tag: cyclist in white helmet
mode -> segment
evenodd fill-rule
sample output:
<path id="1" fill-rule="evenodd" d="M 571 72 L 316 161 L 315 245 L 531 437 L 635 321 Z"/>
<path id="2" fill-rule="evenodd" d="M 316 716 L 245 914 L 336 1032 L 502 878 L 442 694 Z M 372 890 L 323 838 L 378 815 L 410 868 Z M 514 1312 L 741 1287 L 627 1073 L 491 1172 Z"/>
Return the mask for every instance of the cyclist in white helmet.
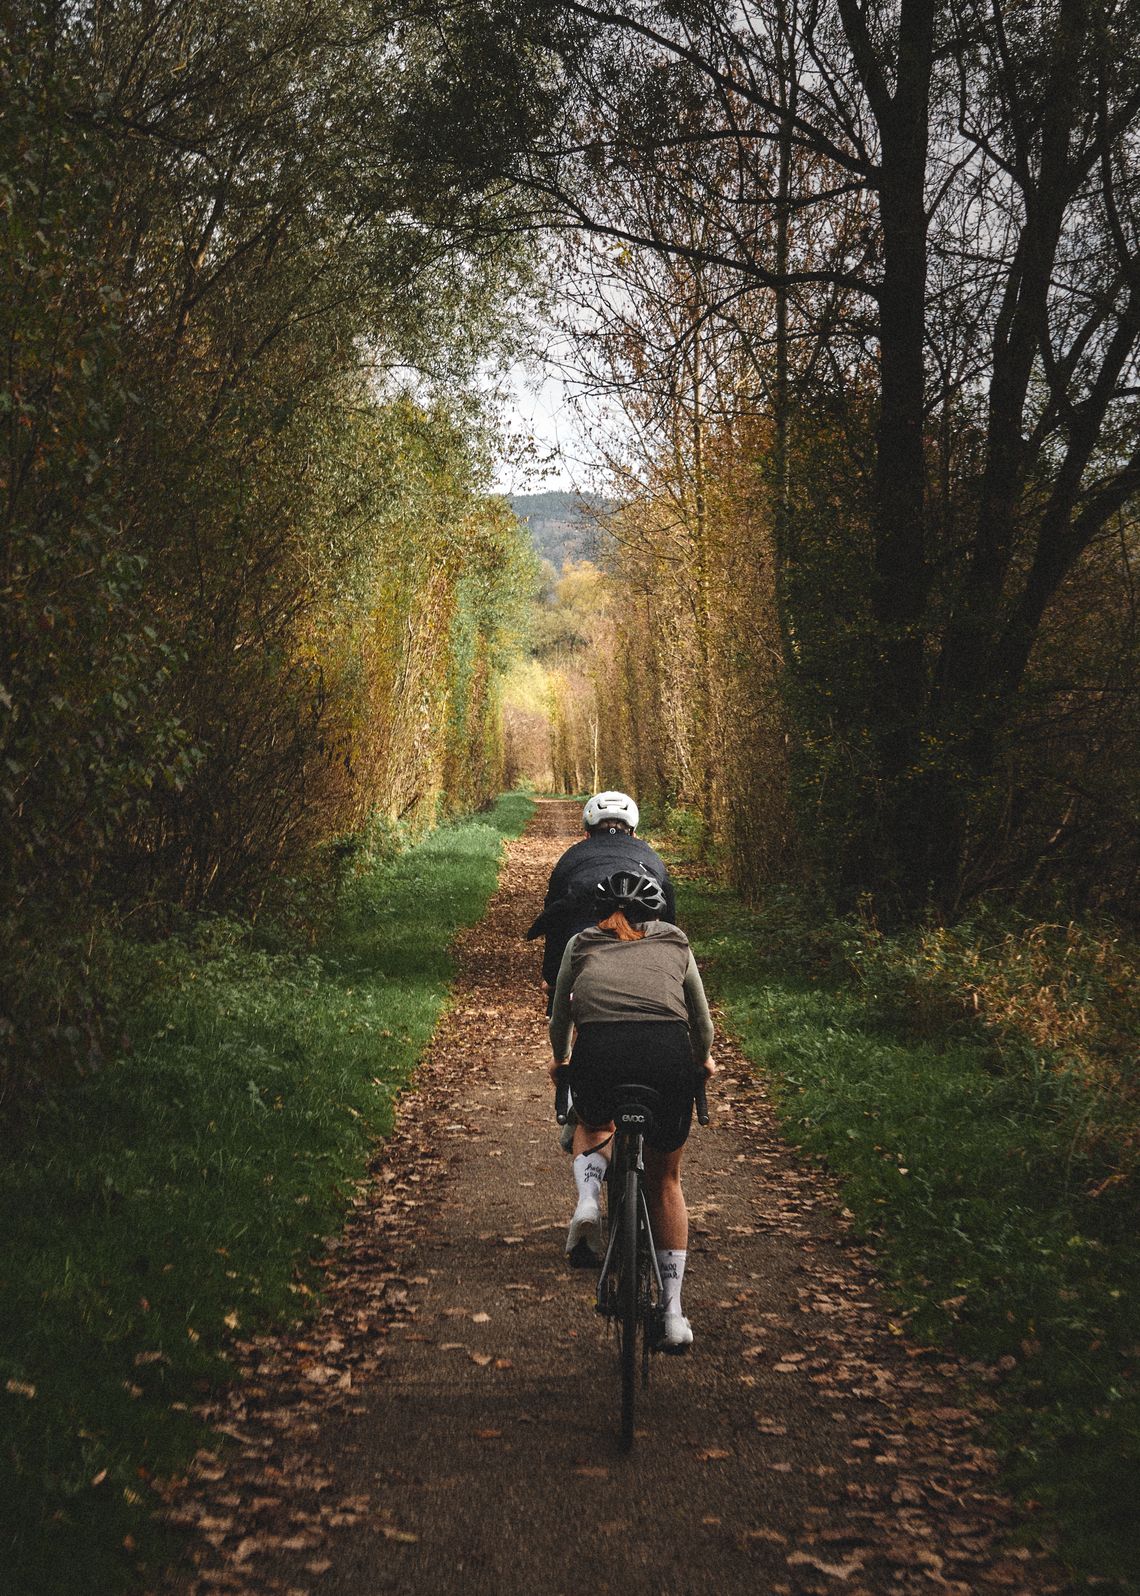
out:
<path id="1" fill-rule="evenodd" d="M 640 819 L 638 807 L 632 797 L 617 790 L 605 790 L 592 796 L 583 809 L 584 838 L 561 855 L 550 877 L 542 911 L 526 934 L 529 941 L 543 935 L 546 939 L 542 967 L 542 984 L 547 996 L 548 1014 L 564 948 L 571 936 L 597 922 L 593 893 L 599 881 L 617 872 L 630 871 L 651 877 L 661 886 L 665 901 L 659 917 L 669 923 L 676 923 L 675 895 L 665 864 L 658 854 L 635 832 Z"/>

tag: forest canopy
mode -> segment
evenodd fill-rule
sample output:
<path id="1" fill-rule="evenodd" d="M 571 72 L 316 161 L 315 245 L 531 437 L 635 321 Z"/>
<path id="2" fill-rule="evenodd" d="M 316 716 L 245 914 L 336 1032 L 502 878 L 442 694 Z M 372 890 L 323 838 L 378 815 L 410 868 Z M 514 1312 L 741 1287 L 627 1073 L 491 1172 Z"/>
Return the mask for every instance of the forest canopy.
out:
<path id="1" fill-rule="evenodd" d="M 0 339 L 2 343 L 4 570 L 0 641 L 0 857 L 6 1049 L 19 1072 L 98 1052 L 93 927 L 123 915 L 158 924 L 169 907 L 255 910 L 276 877 L 313 867 L 318 849 L 367 825 L 419 824 L 489 799 L 502 781 L 497 682 L 523 621 L 533 566 L 527 540 L 503 501 L 487 496 L 488 447 L 474 398 L 477 367 L 508 349 L 513 297 L 528 272 L 524 251 L 490 224 L 486 199 L 473 189 L 437 197 L 398 150 L 394 127 L 417 37 L 409 20 L 368 5 L 49 4 L 13 0 L 0 26 Z"/>
<path id="2" fill-rule="evenodd" d="M 626 415 L 626 448 L 610 460 L 625 507 L 616 526 L 618 579 L 645 602 L 625 604 L 624 646 L 640 685 L 611 711 L 605 762 L 612 775 L 700 808 L 752 891 L 793 853 L 846 903 L 869 893 L 886 913 L 954 912 L 981 891 L 1053 884 L 1075 901 L 1127 904 L 1137 883 L 1136 506 L 1140 475 L 1137 393 L 1140 63 L 1134 7 L 1116 0 L 1056 0 L 1042 4 L 766 0 L 762 3 L 625 3 L 447 7 L 453 28 L 494 40 L 510 25 L 534 86 L 496 139 L 461 145 L 476 166 L 498 167 L 535 200 L 555 239 L 551 258 L 577 300 L 564 328 L 595 392 L 607 391 Z M 630 736 L 632 725 L 661 727 L 660 747 Z"/>

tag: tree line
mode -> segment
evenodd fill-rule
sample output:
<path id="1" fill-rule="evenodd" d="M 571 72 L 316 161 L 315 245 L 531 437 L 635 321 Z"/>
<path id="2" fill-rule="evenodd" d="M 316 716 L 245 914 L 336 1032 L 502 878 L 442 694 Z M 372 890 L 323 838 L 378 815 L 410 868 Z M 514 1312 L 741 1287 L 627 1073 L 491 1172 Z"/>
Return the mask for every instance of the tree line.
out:
<path id="1" fill-rule="evenodd" d="M 533 556 L 504 502 L 486 496 L 487 438 L 470 400 L 477 363 L 507 345 L 510 299 L 527 273 L 525 253 L 491 223 L 492 200 L 472 189 L 433 191 L 397 137 L 407 69 L 421 54 L 422 17 L 362 4 L 216 4 L 211 0 L 96 0 L 82 8 L 43 0 L 6 0 L 0 18 L 0 409 L 4 541 L 0 638 L 1 1087 L 98 1056 L 100 927 L 162 928 L 173 909 L 255 912 L 272 882 L 312 869 L 338 837 L 484 803 L 502 781 L 497 682 L 519 627 Z"/>
<path id="2" fill-rule="evenodd" d="M 484 482 L 487 439 L 468 398 L 481 359 L 511 346 L 516 292 L 532 278 L 566 300 L 583 378 L 612 405 L 609 583 L 573 571 L 552 582 L 554 632 L 582 600 L 585 642 L 538 633 L 558 680 L 535 690 L 557 723 L 553 777 L 590 773 L 698 811 L 747 892 L 795 871 L 896 918 L 956 910 L 982 891 L 1062 890 L 1068 903 L 1128 904 L 1137 883 L 1136 507 L 1140 58 L 1134 0 L 624 0 L 618 4 L 482 0 L 221 7 L 211 0 L 4 0 L 0 32 L 4 569 L 0 615 L 0 791 L 6 1044 L 14 1060 L 94 1048 L 99 923 L 159 924 L 172 906 L 256 909 L 268 883 L 310 868 L 339 836 L 482 800 L 502 777 L 497 681 L 536 580 L 524 538 Z"/>
<path id="3" fill-rule="evenodd" d="M 1124 0 L 764 0 L 472 7 L 462 23 L 494 36 L 510 10 L 530 76 L 494 156 L 537 201 L 558 240 L 551 257 L 580 298 L 568 324 L 592 386 L 624 414 L 612 467 L 626 504 L 614 523 L 618 652 L 628 686 L 600 694 L 606 769 L 629 783 L 698 807 L 751 891 L 796 859 L 848 903 L 869 894 L 887 915 L 954 911 L 980 891 L 1059 887 L 1070 901 L 1128 905 L 1137 884 L 1136 508 L 1140 474 L 1137 343 L 1140 332 L 1140 73 L 1135 6 Z"/>

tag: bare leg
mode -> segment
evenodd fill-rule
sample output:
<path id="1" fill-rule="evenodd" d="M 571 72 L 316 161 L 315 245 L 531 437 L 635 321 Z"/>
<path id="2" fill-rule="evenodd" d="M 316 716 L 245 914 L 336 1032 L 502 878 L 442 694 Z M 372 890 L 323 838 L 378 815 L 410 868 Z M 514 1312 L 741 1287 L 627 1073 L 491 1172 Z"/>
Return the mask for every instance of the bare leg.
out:
<path id="1" fill-rule="evenodd" d="M 613 1122 L 599 1127 L 589 1126 L 580 1121 L 575 1125 L 572 1149 L 573 1156 L 596 1151 L 608 1164 L 610 1160 L 613 1143 L 611 1138 L 615 1128 Z"/>
<path id="2" fill-rule="evenodd" d="M 644 1155 L 646 1176 L 646 1193 L 656 1248 L 683 1251 L 687 1249 L 688 1231 L 688 1216 L 680 1178 L 683 1148 L 663 1153 L 646 1146 Z"/>

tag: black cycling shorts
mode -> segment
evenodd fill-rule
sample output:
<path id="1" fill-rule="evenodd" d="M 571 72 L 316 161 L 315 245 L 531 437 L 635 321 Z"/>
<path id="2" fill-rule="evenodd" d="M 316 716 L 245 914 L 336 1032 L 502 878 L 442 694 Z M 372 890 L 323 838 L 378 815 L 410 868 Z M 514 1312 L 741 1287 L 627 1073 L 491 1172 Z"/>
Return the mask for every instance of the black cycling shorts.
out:
<path id="1" fill-rule="evenodd" d="M 681 1148 L 689 1135 L 693 1107 L 695 1075 L 688 1025 L 679 1021 L 590 1022 L 578 1030 L 569 1066 L 569 1084 L 577 1114 L 589 1125 L 607 1125 L 613 1114 L 612 1087 L 631 1081 L 654 1088 L 664 1099 L 663 1113 L 646 1143 L 661 1153 Z"/>

